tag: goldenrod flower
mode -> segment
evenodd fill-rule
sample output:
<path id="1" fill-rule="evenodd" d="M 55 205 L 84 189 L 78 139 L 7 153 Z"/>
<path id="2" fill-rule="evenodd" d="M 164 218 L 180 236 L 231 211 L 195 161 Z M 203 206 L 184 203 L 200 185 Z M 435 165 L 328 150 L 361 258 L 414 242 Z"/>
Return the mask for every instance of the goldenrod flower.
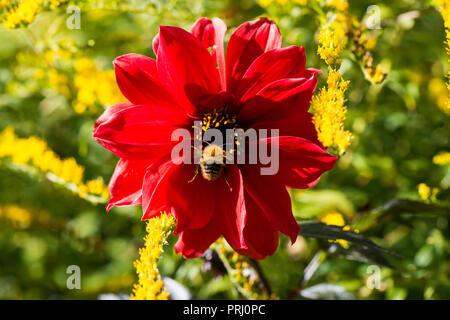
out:
<path id="1" fill-rule="evenodd" d="M 134 285 L 131 299 L 138 300 L 168 300 L 169 294 L 165 287 L 157 267 L 157 263 L 163 251 L 163 246 L 167 243 L 167 239 L 175 225 L 175 220 L 172 215 L 167 215 L 164 213 L 158 217 L 154 217 L 147 222 L 147 234 L 144 239 L 145 243 L 144 247 L 139 250 L 140 257 L 141 258 L 134 263 L 138 276 L 138 283 Z"/>
<path id="2" fill-rule="evenodd" d="M 441 152 L 433 157 L 433 163 L 438 165 L 445 166 L 449 166 L 450 164 L 450 152 Z"/>
<path id="3" fill-rule="evenodd" d="M 61 3 L 68 2 L 68 0 L 30 0 L 8 1 L 2 0 L 0 3 L 0 8 L 7 8 L 7 13 L 3 19 L 3 24 L 6 29 L 11 29 L 30 24 L 34 21 L 37 14 L 41 9 L 46 7 L 52 9 L 58 7 Z"/>
<path id="4" fill-rule="evenodd" d="M 57 218 L 53 218 L 48 212 L 44 211 L 31 210 L 27 208 L 13 204 L 8 204 L 0 206 L 0 218 L 7 220 L 13 227 L 25 229 L 29 227 L 33 223 L 37 223 L 44 226 L 48 228 L 56 228 L 61 230 L 65 228 L 65 221 Z"/>
<path id="5" fill-rule="evenodd" d="M 335 146 L 339 153 L 343 154 L 349 145 L 351 140 L 351 132 L 344 130 L 344 122 L 347 110 L 346 106 L 344 104 L 346 100 L 344 95 L 348 85 L 348 81 L 343 80 L 339 72 L 339 71 L 329 68 L 329 73 L 327 81 L 327 88 L 322 88 L 318 94 L 313 98 L 312 103 L 315 113 L 313 117 L 313 121 L 317 131 L 319 141 L 326 147 Z"/>
<path id="6" fill-rule="evenodd" d="M 436 196 L 439 192 L 439 189 L 437 188 L 431 188 L 427 185 L 425 183 L 421 183 L 417 186 L 419 195 L 422 200 L 425 201 L 429 200 L 431 196 L 431 200 L 435 200 Z"/>
<path id="7" fill-rule="evenodd" d="M 435 3 L 442 16 L 444 20 L 444 24 L 445 28 L 450 29 L 450 1 L 448 0 L 435 0 Z"/>
<path id="8" fill-rule="evenodd" d="M 332 7 L 338 10 L 338 11 L 345 12 L 349 9 L 349 5 L 347 0 L 325 0 L 325 6 Z M 316 1 L 320 2 L 323 0 L 317 0 Z"/>
<path id="9" fill-rule="evenodd" d="M 97 103 L 104 107 L 118 103 L 124 100 L 117 86 L 114 71 L 110 70 L 102 71 L 98 69 L 95 63 L 92 59 L 85 57 L 76 60 L 74 66 L 76 73 L 74 80 L 75 88 L 77 92 L 77 97 L 73 107 L 76 113 L 83 113 L 87 111 L 92 112 L 97 112 Z"/>
<path id="10" fill-rule="evenodd" d="M 32 217 L 31 213 L 27 210 L 23 208 L 19 207 L 15 205 L 6 205 L 8 206 L 0 207 L 0 218 L 2 218 L 6 219 L 16 227 L 27 228 L 31 223 Z"/>
<path id="11" fill-rule="evenodd" d="M 345 221 L 343 216 L 339 212 L 333 211 L 329 211 L 331 212 L 326 212 L 320 219 L 320 221 L 329 225 L 344 226 L 345 226 Z"/>
<path id="12" fill-rule="evenodd" d="M 31 0 L 22 0 L 16 7 L 12 7 L 11 9 L 4 18 L 3 22 L 5 29 L 11 29 L 16 27 L 23 23 L 29 24 L 29 23 L 33 22 L 39 7 L 41 1 Z"/>
<path id="13" fill-rule="evenodd" d="M 446 39 L 444 43 L 446 44 L 446 53 L 450 56 L 450 0 L 436 0 L 437 7 L 443 17 L 446 35 Z M 446 114 L 450 114 L 450 70 L 449 69 L 447 76 L 449 80 L 447 83 L 448 94 L 447 92 L 445 104 L 438 101 L 438 105 Z M 450 64 L 450 59 L 448 61 Z"/>
<path id="14" fill-rule="evenodd" d="M 445 113 L 449 115 L 450 115 L 450 107 L 447 86 L 443 79 L 439 77 L 434 77 L 429 81 L 428 86 L 428 91 L 430 98 L 432 98 L 436 103 L 439 109 Z"/>
<path id="15" fill-rule="evenodd" d="M 347 17 L 344 14 L 338 13 L 334 15 L 331 21 L 320 28 L 320 32 L 318 36 L 319 47 L 318 48 L 318 53 L 322 60 L 324 60 L 328 65 L 339 64 L 341 63 L 340 55 L 347 43 L 348 21 Z"/>
<path id="16" fill-rule="evenodd" d="M 308 1 L 309 0 L 257 0 L 258 4 L 263 7 L 267 7 L 273 3 L 276 3 L 280 5 L 284 5 L 290 2 L 301 5 L 306 5 Z"/>
<path id="17" fill-rule="evenodd" d="M 419 195 L 421 198 L 421 199 L 425 201 L 426 200 L 429 198 L 431 191 L 430 187 L 424 183 L 421 183 L 417 186 Z"/>
<path id="18" fill-rule="evenodd" d="M 67 76 L 63 73 L 59 72 L 55 69 L 49 69 L 47 72 L 49 85 L 57 91 L 62 94 L 66 97 L 70 96 L 69 84 L 69 80 Z"/>
<path id="19" fill-rule="evenodd" d="M 47 174 L 51 174 L 56 177 L 63 183 L 74 187 L 70 189 L 75 189 L 81 197 L 85 198 L 91 195 L 95 195 L 103 199 L 107 199 L 109 194 L 107 187 L 101 178 L 94 179 L 86 182 L 86 185 L 83 181 L 84 168 L 78 164 L 74 158 L 62 159 L 48 147 L 45 141 L 37 137 L 21 138 L 17 137 L 12 127 L 8 127 L 0 133 L 0 157 L 10 157 L 12 162 L 18 165 L 28 165 L 41 172 Z"/>
<path id="20" fill-rule="evenodd" d="M 365 68 L 367 75 L 370 79 L 374 84 L 379 84 L 382 82 L 383 82 L 387 75 L 388 74 L 384 73 L 380 65 L 377 65 L 374 69 L 372 65 L 366 65 Z"/>

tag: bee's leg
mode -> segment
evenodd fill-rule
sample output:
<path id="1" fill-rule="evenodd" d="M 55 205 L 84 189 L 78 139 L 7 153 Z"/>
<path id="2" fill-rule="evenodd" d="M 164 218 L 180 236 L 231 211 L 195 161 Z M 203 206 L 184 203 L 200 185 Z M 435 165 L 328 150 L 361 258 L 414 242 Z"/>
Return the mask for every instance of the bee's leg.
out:
<path id="1" fill-rule="evenodd" d="M 187 182 L 189 183 L 193 182 L 197 176 L 199 172 L 199 166 L 197 166 L 196 169 L 194 177 L 190 180 Z"/>
<path id="2" fill-rule="evenodd" d="M 226 183 L 230 190 L 230 192 L 232 192 L 232 188 L 228 180 L 227 181 L 226 172 L 226 167 L 224 167 L 223 175 Z"/>

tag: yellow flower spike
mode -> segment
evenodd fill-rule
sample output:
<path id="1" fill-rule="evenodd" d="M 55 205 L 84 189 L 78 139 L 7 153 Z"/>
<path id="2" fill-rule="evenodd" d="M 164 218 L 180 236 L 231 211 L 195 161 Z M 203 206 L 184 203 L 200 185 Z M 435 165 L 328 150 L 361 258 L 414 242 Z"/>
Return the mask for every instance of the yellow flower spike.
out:
<path id="1" fill-rule="evenodd" d="M 0 219 L 3 219 L 14 227 L 17 228 L 25 229 L 31 226 L 32 223 L 36 223 L 49 228 L 54 228 L 65 229 L 65 221 L 61 219 L 54 218 L 47 212 L 24 207 L 13 204 L 6 204 L 4 205 L 0 205 Z"/>
<path id="2" fill-rule="evenodd" d="M 0 218 L 3 218 L 9 221 L 14 227 L 27 228 L 30 226 L 32 219 L 32 213 L 27 210 L 18 206 L 14 205 L 5 205 L 7 206 L 0 207 Z"/>
<path id="3" fill-rule="evenodd" d="M 345 227 L 345 221 L 342 215 L 338 212 L 334 211 L 329 211 L 331 212 L 326 212 L 320 219 L 320 221 L 329 225 L 334 225 L 343 227 L 344 225 Z"/>
<path id="4" fill-rule="evenodd" d="M 82 58 L 77 59 L 74 64 L 75 71 L 79 73 L 91 73 L 91 71 L 97 69 L 93 60 L 86 57 L 82 57 Z"/>
<path id="5" fill-rule="evenodd" d="M 349 7 L 348 1 L 346 0 L 308 0 L 311 1 L 315 1 L 321 3 L 322 3 L 327 7 L 333 8 L 339 11 L 344 12 L 348 11 Z"/>
<path id="6" fill-rule="evenodd" d="M 7 29 L 12 29 L 18 27 L 22 24 L 28 24 L 34 21 L 36 15 L 39 9 L 40 5 L 43 1 L 41 0 L 22 0 L 18 5 L 14 5 L 10 3 L 7 7 L 8 11 L 6 15 L 3 19 L 3 26 Z"/>
<path id="7" fill-rule="evenodd" d="M 59 179 L 58 183 L 63 184 L 73 184 L 70 189 L 75 192 L 81 197 L 88 200 L 101 201 L 106 201 L 109 195 L 108 189 L 101 177 L 93 180 L 88 181 L 85 186 L 83 180 L 84 168 L 78 164 L 74 158 L 62 159 L 50 149 L 48 147 L 46 142 L 37 137 L 22 138 L 16 137 L 13 127 L 6 127 L 0 134 L 0 157 L 9 157 L 14 164 L 21 166 L 26 166 L 31 167 L 41 173 L 46 174 L 51 174 Z M 75 190 L 72 186 L 75 185 Z"/>
<path id="8" fill-rule="evenodd" d="M 429 199 L 431 192 L 431 188 L 427 185 L 425 183 L 421 183 L 417 186 L 419 195 L 423 201 L 425 201 Z"/>
<path id="9" fill-rule="evenodd" d="M 50 9 L 54 9 L 60 5 L 61 3 L 68 2 L 68 0 L 22 0 L 17 3 L 17 1 L 12 1 L 2 0 L 0 3 L 0 9 L 6 10 L 6 14 L 3 19 L 3 26 L 7 29 L 11 29 L 20 27 L 32 23 L 41 9 L 47 8 L 47 5 Z"/>
<path id="10" fill-rule="evenodd" d="M 379 65 L 377 65 L 374 70 L 371 68 L 366 68 L 366 71 L 369 76 L 374 84 L 378 84 L 384 81 L 386 75 L 382 70 L 381 66 Z"/>
<path id="11" fill-rule="evenodd" d="M 337 149 L 338 153 L 342 155 L 346 150 L 350 144 L 352 136 L 350 132 L 344 129 L 344 121 L 347 113 L 345 94 L 349 81 L 344 80 L 335 66 L 341 63 L 340 55 L 348 41 L 348 34 L 353 18 L 348 13 L 348 4 L 347 0 L 326 0 L 325 2 L 316 0 L 327 7 L 334 8 L 329 13 L 328 17 L 330 20 L 320 28 L 318 39 L 319 42 L 318 51 L 319 56 L 329 65 L 329 73 L 327 81 L 327 88 L 322 88 L 312 101 L 312 105 L 315 111 L 313 121 L 318 134 L 319 141 L 326 147 L 333 147 Z M 381 77 L 377 73 L 376 78 Z"/>
<path id="12" fill-rule="evenodd" d="M 346 45 L 348 40 L 347 36 L 348 26 L 348 22 L 345 16 L 339 13 L 331 22 L 321 27 L 318 37 L 319 46 L 318 47 L 318 53 L 322 60 L 324 60 L 328 65 L 339 64 L 341 63 L 340 55 L 342 51 Z"/>
<path id="13" fill-rule="evenodd" d="M 98 105 L 104 108 L 106 107 L 123 101 L 123 98 L 116 84 L 115 74 L 113 70 L 108 70 L 102 71 L 98 69 L 93 59 L 85 57 L 76 60 L 74 64 L 74 68 L 76 72 L 74 79 L 75 89 L 77 93 L 76 101 L 73 105 L 75 112 L 82 114 L 86 112 L 98 112 Z"/>
<path id="14" fill-rule="evenodd" d="M 329 147 L 333 146 L 337 148 L 339 154 L 343 154 L 350 144 L 351 138 L 351 132 L 344 130 L 344 122 L 347 110 L 346 106 L 344 104 L 346 100 L 344 95 L 348 85 L 348 81 L 343 80 L 339 72 L 339 71 L 329 68 L 329 73 L 327 81 L 327 88 L 322 88 L 318 94 L 312 99 L 312 105 L 315 111 L 313 118 L 313 122 L 317 131 L 319 140 L 325 147 Z"/>
<path id="15" fill-rule="evenodd" d="M 99 194 L 101 194 L 103 191 L 105 185 L 102 178 L 100 176 L 98 179 L 92 180 L 87 181 L 86 185 L 90 193 Z"/>
<path id="16" fill-rule="evenodd" d="M 441 152 L 433 157 L 433 163 L 437 165 L 444 166 L 450 166 L 450 152 Z"/>
<path id="17" fill-rule="evenodd" d="M 432 188 L 427 185 L 424 183 L 420 183 L 417 187 L 420 198 L 424 201 L 432 201 L 430 202 L 436 201 L 436 197 L 440 191 L 440 189 L 438 188 Z"/>
<path id="18" fill-rule="evenodd" d="M 79 196 L 83 198 L 84 197 L 88 194 L 88 190 L 87 186 L 83 185 L 82 185 L 78 188 L 78 192 Z"/>
<path id="19" fill-rule="evenodd" d="M 445 42 L 447 54 L 450 56 L 450 0 L 436 0 L 436 6 L 441 14 L 444 21 L 444 25 L 446 34 L 446 38 Z M 445 102 L 438 102 L 438 106 L 448 115 L 450 115 L 450 71 L 449 69 L 447 76 L 448 79 L 447 86 L 448 93 L 447 93 Z M 447 61 L 450 62 L 450 59 Z"/>
<path id="20" fill-rule="evenodd" d="M 450 106 L 448 102 L 449 97 L 447 86 L 443 79 L 440 77 L 434 77 L 429 81 L 428 86 L 428 93 L 431 99 L 433 99 L 436 103 L 439 109 L 445 113 L 449 115 L 450 115 Z"/>
<path id="21" fill-rule="evenodd" d="M 157 267 L 157 263 L 163 251 L 163 247 L 167 242 L 168 238 L 175 226 L 175 220 L 173 216 L 162 213 L 159 217 L 155 217 L 149 220 L 148 220 L 146 228 L 147 234 L 144 239 L 145 243 L 144 247 L 139 249 L 140 258 L 134 264 L 138 277 L 138 282 L 134 285 L 131 299 L 136 300 L 166 300 L 169 298 L 169 294 L 165 287 Z"/>

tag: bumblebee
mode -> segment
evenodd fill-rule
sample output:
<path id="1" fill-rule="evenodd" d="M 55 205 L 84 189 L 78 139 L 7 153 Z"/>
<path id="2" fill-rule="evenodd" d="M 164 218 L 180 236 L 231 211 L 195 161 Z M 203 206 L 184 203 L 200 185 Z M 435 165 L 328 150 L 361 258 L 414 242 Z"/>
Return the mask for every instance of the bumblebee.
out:
<path id="1" fill-rule="evenodd" d="M 200 160 L 200 164 L 198 165 L 194 176 L 188 183 L 194 181 L 200 171 L 204 179 L 208 181 L 214 181 L 219 179 L 222 174 L 225 170 L 226 164 L 226 151 L 220 146 L 213 144 L 211 144 L 203 148 L 202 155 Z M 224 173 L 225 180 L 231 192 L 232 189 Z"/>
<path id="2" fill-rule="evenodd" d="M 203 177 L 204 178 L 209 181 L 214 181 L 218 179 L 224 170 L 225 166 L 226 166 L 225 161 L 225 151 L 219 146 L 213 144 L 204 148 L 200 162 L 199 166 Z"/>

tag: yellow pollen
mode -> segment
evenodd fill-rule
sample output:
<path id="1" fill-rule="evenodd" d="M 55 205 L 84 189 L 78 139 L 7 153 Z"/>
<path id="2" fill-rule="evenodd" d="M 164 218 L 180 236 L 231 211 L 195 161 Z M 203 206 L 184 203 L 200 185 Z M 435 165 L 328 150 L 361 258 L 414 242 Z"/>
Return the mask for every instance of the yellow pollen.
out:
<path id="1" fill-rule="evenodd" d="M 235 129 L 237 128 L 236 123 L 236 117 L 225 113 L 219 112 L 213 111 L 215 112 L 204 114 L 202 120 L 202 131 L 206 132 L 208 129 L 213 128 L 218 128 L 231 129 Z"/>

